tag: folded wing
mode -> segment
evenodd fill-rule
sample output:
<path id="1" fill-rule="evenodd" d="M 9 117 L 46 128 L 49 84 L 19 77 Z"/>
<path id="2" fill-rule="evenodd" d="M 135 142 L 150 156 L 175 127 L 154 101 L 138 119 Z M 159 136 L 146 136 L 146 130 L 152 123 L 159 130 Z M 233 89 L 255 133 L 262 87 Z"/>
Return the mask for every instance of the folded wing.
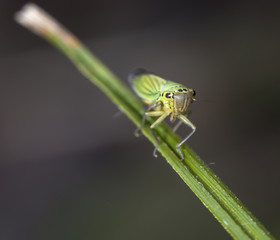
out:
<path id="1" fill-rule="evenodd" d="M 154 101 L 159 98 L 162 88 L 167 82 L 168 81 L 164 79 L 155 75 L 155 74 L 149 72 L 144 69 L 143 69 L 137 68 L 139 69 L 136 69 L 130 73 L 128 79 L 137 95 L 144 100 L 149 101 Z"/>

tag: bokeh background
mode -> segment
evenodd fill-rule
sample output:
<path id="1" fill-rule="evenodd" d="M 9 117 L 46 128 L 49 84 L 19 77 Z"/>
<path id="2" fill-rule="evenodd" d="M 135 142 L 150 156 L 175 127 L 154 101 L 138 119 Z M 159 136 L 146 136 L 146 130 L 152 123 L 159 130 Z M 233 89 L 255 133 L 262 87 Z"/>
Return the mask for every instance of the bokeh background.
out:
<path id="1" fill-rule="evenodd" d="M 218 239 L 232 239 L 174 172 L 161 156 L 156 159 L 152 156 L 153 146 L 144 138 L 135 138 L 133 134 L 135 127 L 101 92 L 78 72 L 67 59 L 49 45 L 14 22 L 13 15 L 26 2 L 21 0 L 1 0 L 0 7 L 0 147 L 0 239 L 10 240 L 19 239 Z M 60 21 L 79 37 L 125 83 L 128 72 L 135 67 L 143 67 L 168 79 L 182 83 L 196 90 L 198 100 L 192 107 L 191 121 L 197 125 L 197 133 L 187 142 L 238 197 L 276 237 L 280 238 L 279 140 L 280 74 L 280 5 L 278 1 L 159 1 L 155 0 L 129 1 L 90 0 L 72 1 L 35 1 Z"/>

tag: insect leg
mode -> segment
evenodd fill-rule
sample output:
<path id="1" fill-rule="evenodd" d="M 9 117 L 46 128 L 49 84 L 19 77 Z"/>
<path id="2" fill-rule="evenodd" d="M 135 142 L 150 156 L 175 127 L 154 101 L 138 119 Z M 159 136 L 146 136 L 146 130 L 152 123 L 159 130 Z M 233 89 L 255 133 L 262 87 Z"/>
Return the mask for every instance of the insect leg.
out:
<path id="1" fill-rule="evenodd" d="M 156 102 L 154 103 L 150 105 L 149 105 L 144 114 L 142 119 L 142 123 L 141 123 L 140 127 L 137 128 L 134 133 L 136 137 L 139 137 L 141 134 L 141 132 L 140 132 L 144 126 L 145 124 L 145 120 L 147 115 L 146 114 L 148 111 L 158 106 L 159 104 L 159 102 Z"/>
<path id="2" fill-rule="evenodd" d="M 151 128 L 151 131 L 153 135 L 157 142 L 157 144 L 153 152 L 153 156 L 156 157 L 157 157 L 157 153 L 156 153 L 159 146 L 160 142 L 157 136 L 154 131 L 155 130 Z"/>
<path id="3" fill-rule="evenodd" d="M 181 121 L 179 121 L 172 130 L 174 133 L 176 132 L 183 122 Z"/>
<path id="4" fill-rule="evenodd" d="M 162 122 L 163 122 L 166 117 L 170 114 L 169 112 L 159 111 L 154 111 L 150 112 L 147 112 L 146 115 L 149 116 L 160 116 L 150 127 L 151 129 L 154 128 Z"/>
<path id="5" fill-rule="evenodd" d="M 162 104 L 159 102 L 157 102 L 149 106 L 143 117 L 141 126 L 139 127 L 141 128 L 136 129 L 136 132 L 135 132 L 139 137 L 139 135 L 138 131 L 142 129 L 144 127 L 145 121 L 145 117 L 148 116 L 159 116 L 159 117 L 150 127 L 151 131 L 157 142 L 157 144 L 153 152 L 154 157 L 157 157 L 157 155 L 156 153 L 159 146 L 159 140 L 156 135 L 153 129 L 154 128 L 162 122 L 170 113 L 165 112 L 165 111 L 158 110 L 153 111 L 149 111 L 150 109 L 158 107 L 158 106 Z"/>
<path id="6" fill-rule="evenodd" d="M 156 139 L 157 140 L 157 144 L 153 152 L 154 157 L 157 157 L 157 154 L 156 153 L 160 143 L 159 140 L 156 135 L 153 129 L 154 128 L 162 122 L 170 113 L 167 113 L 163 111 L 154 111 L 150 112 L 145 113 L 150 116 L 161 116 L 150 126 L 152 133 Z"/>
<path id="7" fill-rule="evenodd" d="M 184 123 L 192 128 L 192 132 L 187 135 L 176 147 L 178 152 L 179 152 L 181 156 L 181 160 L 185 159 L 184 158 L 184 157 L 180 149 L 181 145 L 185 143 L 193 134 L 196 130 L 195 124 L 194 126 L 192 122 L 191 124 L 191 121 L 187 119 L 184 115 L 179 115 L 178 118 Z"/>
<path id="8" fill-rule="evenodd" d="M 182 124 L 183 122 L 181 119 L 175 126 L 175 127 L 171 130 L 175 133 Z M 187 113 L 186 117 L 187 116 L 188 118 L 191 113 L 191 110 L 188 110 Z"/>

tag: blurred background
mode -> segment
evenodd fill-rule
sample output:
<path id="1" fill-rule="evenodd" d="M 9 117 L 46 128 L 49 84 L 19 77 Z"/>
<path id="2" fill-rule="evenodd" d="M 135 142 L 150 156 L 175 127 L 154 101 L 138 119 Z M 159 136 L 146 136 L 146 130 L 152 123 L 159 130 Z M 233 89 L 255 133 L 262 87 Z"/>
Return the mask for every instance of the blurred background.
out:
<path id="1" fill-rule="evenodd" d="M 21 8 L 25 1 L 19 0 L 1 0 L 0 7 L 0 112 L 0 239 L 216 239 L 232 239 L 170 167 L 162 157 L 152 158 L 153 146 L 144 137 L 136 138 L 133 134 L 135 127 L 107 98 L 104 94 L 81 75 L 63 55 L 43 41 L 13 21 L 13 14 Z M 35 2 L 50 13 L 74 33 L 125 83 L 129 71 L 136 67 L 143 67 L 167 79 L 182 83 L 196 90 L 198 101 L 193 104 L 191 120 L 197 127 L 197 133 L 187 142 L 194 150 L 253 213 L 276 237 L 280 238 L 279 140 L 280 100 L 280 46 L 280 3 L 276 1 L 163 1 L 156 0 L 128 1 L 89 0 L 73 1 L 40 1 Z M 181 135 L 190 129 L 182 127 Z"/>

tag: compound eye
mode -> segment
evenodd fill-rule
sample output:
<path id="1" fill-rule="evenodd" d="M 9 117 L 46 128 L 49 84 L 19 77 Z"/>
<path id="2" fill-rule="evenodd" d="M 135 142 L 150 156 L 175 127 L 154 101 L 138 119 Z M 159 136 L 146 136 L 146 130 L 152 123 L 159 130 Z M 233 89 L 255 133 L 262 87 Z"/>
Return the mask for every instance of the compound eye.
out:
<path id="1" fill-rule="evenodd" d="M 167 92 L 165 95 L 166 98 L 171 98 L 171 96 L 170 92 Z"/>
<path id="2" fill-rule="evenodd" d="M 193 90 L 193 96 L 197 95 L 196 94 L 195 90 Z"/>

